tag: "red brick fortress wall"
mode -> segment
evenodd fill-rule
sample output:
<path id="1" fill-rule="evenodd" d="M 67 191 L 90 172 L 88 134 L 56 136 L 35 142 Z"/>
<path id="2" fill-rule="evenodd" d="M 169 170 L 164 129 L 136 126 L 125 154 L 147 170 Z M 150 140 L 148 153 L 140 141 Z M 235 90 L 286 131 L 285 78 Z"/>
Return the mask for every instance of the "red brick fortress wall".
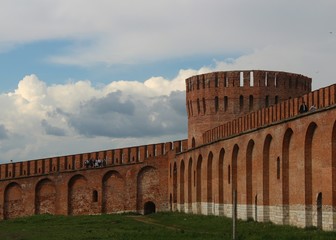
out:
<path id="1" fill-rule="evenodd" d="M 155 211 L 169 211 L 168 188 L 168 158 L 174 158 L 170 155 L 186 150 L 187 140 L 170 143 L 164 143 L 87 153 L 14 163 L 0 165 L 0 219 L 7 219 L 30 215 L 47 213 L 54 214 L 72 215 L 127 212 L 137 212 L 142 213 L 146 210 L 145 205 L 149 203 L 155 206 Z M 106 159 L 106 165 L 97 167 L 85 167 L 85 161 L 90 159 L 99 160 Z"/>
<path id="2" fill-rule="evenodd" d="M 336 84 L 311 92 L 311 79 L 302 75 L 283 72 L 258 71 L 211 72 L 186 79 L 186 106 L 188 114 L 188 139 L 171 143 L 163 143 L 41 159 L 0 165 L 0 218 L 5 219 L 28 215 L 46 213 L 70 215 L 107 213 L 133 211 L 145 213 L 148 205 L 155 206 L 157 211 L 178 211 L 211 215 L 232 216 L 232 192 L 237 191 L 237 218 L 307 227 L 315 226 L 327 230 L 336 230 Z M 106 166 L 95 168 L 86 168 L 84 162 L 89 159 L 106 159 Z M 314 108 L 304 113 L 299 113 L 299 107 L 303 102 Z"/>
<path id="3" fill-rule="evenodd" d="M 238 218 L 265 222 L 270 221 L 277 224 L 287 224 L 302 227 L 316 226 L 325 230 L 336 230 L 336 137 L 336 104 L 333 105 L 309 112 L 262 127 L 232 135 L 198 147 L 176 155 L 175 159 L 170 159 L 171 174 L 169 180 L 169 192 L 173 201 L 172 209 L 183 212 L 232 217 L 232 191 L 237 190 L 237 210 Z"/>

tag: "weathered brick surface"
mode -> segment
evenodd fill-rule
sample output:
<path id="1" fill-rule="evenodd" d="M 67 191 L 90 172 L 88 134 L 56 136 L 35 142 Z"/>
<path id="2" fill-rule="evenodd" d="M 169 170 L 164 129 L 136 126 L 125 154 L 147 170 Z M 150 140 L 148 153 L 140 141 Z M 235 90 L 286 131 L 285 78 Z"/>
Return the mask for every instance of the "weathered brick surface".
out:
<path id="1" fill-rule="evenodd" d="M 28 215 L 47 213 L 56 214 L 94 214 L 132 211 L 142 213 L 152 209 L 154 204 L 156 211 L 177 211 L 215 215 L 232 216 L 232 191 L 237 190 L 237 217 L 243 219 L 253 219 L 259 221 L 271 221 L 277 224 L 289 224 L 301 227 L 316 226 L 329 230 L 336 230 L 336 84 L 310 93 L 311 79 L 301 75 L 279 72 L 253 71 L 253 86 L 251 86 L 251 71 L 241 72 L 222 72 L 199 75 L 186 80 L 187 87 L 188 139 L 171 143 L 163 143 L 41 159 L 0 165 L 0 218 L 5 219 Z M 84 162 L 89 159 L 106 159 L 106 165 L 98 168 L 86 168 Z M 314 105 L 316 110 L 301 114 L 297 113 L 303 100 L 310 106 Z M 240 84 L 240 74 L 244 85 Z"/>

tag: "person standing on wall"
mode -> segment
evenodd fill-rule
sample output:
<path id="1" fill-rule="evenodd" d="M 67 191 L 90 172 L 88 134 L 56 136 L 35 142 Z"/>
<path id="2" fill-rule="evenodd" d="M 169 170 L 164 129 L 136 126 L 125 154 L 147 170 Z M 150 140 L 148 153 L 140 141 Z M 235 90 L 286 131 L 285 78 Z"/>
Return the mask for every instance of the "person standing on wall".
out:
<path id="1" fill-rule="evenodd" d="M 308 108 L 304 101 L 303 101 L 301 105 L 300 104 L 299 112 L 300 114 L 304 113 L 308 111 Z"/>

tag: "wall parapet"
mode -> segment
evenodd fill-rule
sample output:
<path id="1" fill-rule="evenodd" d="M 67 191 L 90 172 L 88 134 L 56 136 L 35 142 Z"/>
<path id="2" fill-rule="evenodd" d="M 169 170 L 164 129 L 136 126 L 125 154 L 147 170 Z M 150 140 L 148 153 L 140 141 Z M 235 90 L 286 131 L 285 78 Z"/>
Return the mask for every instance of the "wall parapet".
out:
<path id="1" fill-rule="evenodd" d="M 247 88 L 254 87 L 268 87 L 302 89 L 311 89 L 311 78 L 309 78 L 300 74 L 278 71 L 254 70 L 244 70 L 240 71 L 228 71 L 214 72 L 197 75 L 186 79 L 186 93 L 191 92 L 208 88 L 220 88 L 243 87 Z"/>
<path id="2" fill-rule="evenodd" d="M 108 167 L 141 163 L 145 161 L 146 159 L 158 157 L 166 155 L 170 151 L 174 151 L 177 153 L 187 150 L 187 140 L 178 140 L 178 141 L 137 146 L 125 148 L 114 149 L 83 153 L 70 155 L 53 157 L 19 162 L 15 162 L 0 164 L 0 181 L 17 178 L 35 176 L 70 171 L 82 170 L 87 168 L 85 165 L 85 161 L 90 159 L 97 160 L 105 160 Z"/>
<path id="3" fill-rule="evenodd" d="M 264 126 L 299 115 L 299 108 L 303 101 L 304 101 L 310 111 L 327 107 L 336 104 L 336 84 L 316 90 L 297 98 L 289 99 L 266 108 L 263 108 L 257 111 L 249 113 L 243 116 L 213 128 L 203 133 L 203 144 L 207 144 L 218 140 L 242 133 L 243 132 Z"/>

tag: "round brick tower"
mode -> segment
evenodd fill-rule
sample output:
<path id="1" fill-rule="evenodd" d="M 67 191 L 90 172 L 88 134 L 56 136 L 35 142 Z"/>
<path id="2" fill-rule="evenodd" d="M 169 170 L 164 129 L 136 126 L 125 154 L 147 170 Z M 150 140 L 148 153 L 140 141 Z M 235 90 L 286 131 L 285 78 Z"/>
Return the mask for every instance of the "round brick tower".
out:
<path id="1" fill-rule="evenodd" d="M 186 79 L 186 107 L 188 115 L 188 148 L 195 147 L 203 143 L 202 135 L 205 131 L 249 113 L 280 102 L 284 100 L 301 96 L 311 91 L 311 78 L 298 74 L 282 72 L 255 70 L 249 71 L 236 71 L 216 72 L 198 75 Z"/>

